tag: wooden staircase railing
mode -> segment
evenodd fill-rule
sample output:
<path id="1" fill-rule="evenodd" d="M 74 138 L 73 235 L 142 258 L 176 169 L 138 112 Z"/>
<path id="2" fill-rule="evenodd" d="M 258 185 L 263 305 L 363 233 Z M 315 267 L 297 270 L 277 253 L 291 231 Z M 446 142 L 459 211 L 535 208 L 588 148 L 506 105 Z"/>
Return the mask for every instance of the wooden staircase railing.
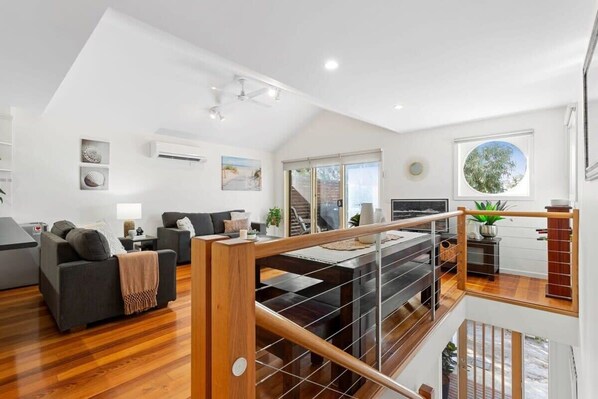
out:
<path id="1" fill-rule="evenodd" d="M 291 341 L 317 354 L 329 359 L 335 363 L 356 373 L 382 386 L 406 397 L 410 399 L 421 399 L 427 397 L 409 389 L 365 363 L 333 345 L 266 307 L 256 302 L 256 324 L 281 337 Z"/>
<path id="2" fill-rule="evenodd" d="M 223 398 L 250 399 L 255 398 L 255 323 L 281 336 L 287 337 L 305 348 L 321 355 L 336 363 L 409 398 L 427 398 L 427 388 L 422 395 L 410 390 L 364 363 L 284 318 L 268 311 L 261 305 L 255 303 L 255 260 L 288 251 L 365 235 L 380 233 L 388 230 L 404 228 L 449 217 L 461 216 L 462 210 L 444 214 L 328 232 L 306 236 L 302 236 L 255 244 L 249 241 L 214 235 L 197 237 L 192 240 L 192 357 L 192 398 L 219 399 Z"/>
<path id="3" fill-rule="evenodd" d="M 432 388 L 422 385 L 417 393 L 407 388 L 363 362 L 258 303 L 255 302 L 255 260 L 290 251 L 387 231 L 402 229 L 442 219 L 457 218 L 459 254 L 457 271 L 458 288 L 465 291 L 467 279 L 467 247 L 466 218 L 471 215 L 492 214 L 515 217 L 535 217 L 551 219 L 573 218 L 574 224 L 572 234 L 572 287 L 574 304 L 577 309 L 578 211 L 574 210 L 572 214 L 548 212 L 500 212 L 474 211 L 459 207 L 458 211 L 392 222 L 256 243 L 245 240 L 231 239 L 225 236 L 211 236 L 195 237 L 192 241 L 192 398 L 220 399 L 228 398 L 253 399 L 255 395 L 255 329 L 257 325 L 293 342 L 349 370 L 408 398 L 432 398 Z"/>
<path id="4" fill-rule="evenodd" d="M 462 210 L 433 215 L 383 223 L 361 226 L 348 229 L 328 231 L 316 234 L 305 235 L 263 242 L 259 242 L 255 244 L 255 257 L 258 259 L 280 254 L 286 252 L 325 244 L 366 235 L 381 233 L 391 230 L 405 229 L 411 227 L 431 222 L 464 215 Z"/>

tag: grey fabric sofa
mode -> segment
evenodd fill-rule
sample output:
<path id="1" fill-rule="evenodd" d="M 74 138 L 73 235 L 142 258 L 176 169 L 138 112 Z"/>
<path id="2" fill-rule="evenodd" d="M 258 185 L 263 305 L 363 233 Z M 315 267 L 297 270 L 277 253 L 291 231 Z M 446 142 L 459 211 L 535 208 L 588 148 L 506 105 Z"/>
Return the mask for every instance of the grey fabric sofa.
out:
<path id="1" fill-rule="evenodd" d="M 68 242 L 59 236 L 49 232 L 43 232 L 41 238 L 40 291 L 57 324 L 60 332 L 124 314 L 124 305 L 121 294 L 118 262 L 116 258 L 112 257 L 102 261 L 90 261 L 82 260 Z M 158 307 L 166 306 L 168 302 L 176 299 L 176 254 L 172 251 L 159 251 L 159 286 L 157 296 Z M 129 239 L 121 239 L 126 250 L 133 250 L 133 242 Z"/>
<path id="2" fill-rule="evenodd" d="M 231 212 L 244 212 L 244 210 L 233 210 L 224 212 L 208 213 L 166 212 L 162 214 L 163 227 L 157 228 L 158 244 L 158 249 L 171 249 L 177 253 L 178 264 L 187 264 L 190 262 L 191 242 L 190 231 L 177 229 L 176 221 L 188 216 L 195 230 L 196 236 L 211 235 L 215 234 L 220 235 L 227 235 L 232 238 L 238 237 L 238 233 L 224 233 L 224 220 L 231 220 Z M 265 223 L 259 223 L 251 222 L 252 229 L 257 230 L 260 235 L 266 235 L 266 227 Z"/>

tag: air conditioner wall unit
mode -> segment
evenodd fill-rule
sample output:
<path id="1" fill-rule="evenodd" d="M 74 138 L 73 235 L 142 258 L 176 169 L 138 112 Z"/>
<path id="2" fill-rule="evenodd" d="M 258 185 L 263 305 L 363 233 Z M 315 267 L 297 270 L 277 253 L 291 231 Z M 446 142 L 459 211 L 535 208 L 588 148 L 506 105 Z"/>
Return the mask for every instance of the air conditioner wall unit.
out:
<path id="1" fill-rule="evenodd" d="M 155 158 L 161 158 L 179 160 L 194 162 L 204 162 L 208 159 L 200 153 L 200 148 L 186 145 L 155 141 L 151 141 L 150 144 L 150 157 Z"/>

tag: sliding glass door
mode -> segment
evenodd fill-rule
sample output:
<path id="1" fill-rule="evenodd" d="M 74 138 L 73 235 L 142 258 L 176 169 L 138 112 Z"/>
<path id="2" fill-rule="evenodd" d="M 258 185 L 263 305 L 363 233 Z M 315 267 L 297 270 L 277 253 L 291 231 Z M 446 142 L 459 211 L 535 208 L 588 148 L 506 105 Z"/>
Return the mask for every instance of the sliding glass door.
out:
<path id="1" fill-rule="evenodd" d="M 349 164 L 345 166 L 345 219 L 348 223 L 354 215 L 360 213 L 362 203 L 373 203 L 375 207 L 379 207 L 380 183 L 380 176 L 381 174 L 379 162 L 369 162 L 367 163 Z"/>
<path id="2" fill-rule="evenodd" d="M 343 204 L 342 175 L 342 168 L 338 165 L 319 167 L 315 168 L 316 186 L 317 187 L 315 199 L 317 216 L 317 226 L 316 231 L 320 232 L 339 229 L 343 226 L 342 213 Z"/>
<path id="3" fill-rule="evenodd" d="M 310 160 L 290 161 L 285 163 L 286 197 L 286 208 L 285 217 L 286 235 L 291 236 L 315 233 L 339 229 L 348 227 L 350 218 L 360 212 L 362 203 L 371 202 L 375 208 L 380 206 L 381 166 L 381 152 L 377 152 L 348 156 L 344 155 L 316 160 Z"/>
<path id="4" fill-rule="evenodd" d="M 289 223 L 287 223 L 287 234 L 290 236 L 302 235 L 311 233 L 312 197 L 312 171 L 308 168 L 302 168 L 288 171 L 288 187 L 287 192 L 289 215 Z"/>

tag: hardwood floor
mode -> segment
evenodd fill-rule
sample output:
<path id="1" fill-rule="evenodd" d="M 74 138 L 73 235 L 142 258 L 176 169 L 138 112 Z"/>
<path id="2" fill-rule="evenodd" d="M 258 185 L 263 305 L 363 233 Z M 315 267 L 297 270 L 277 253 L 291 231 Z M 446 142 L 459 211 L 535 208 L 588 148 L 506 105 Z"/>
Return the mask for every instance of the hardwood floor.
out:
<path id="1" fill-rule="evenodd" d="M 494 281 L 489 281 L 487 277 L 472 275 L 468 275 L 467 283 L 466 287 L 468 294 L 494 300 L 501 301 L 518 305 L 577 317 L 579 315 L 574 311 L 573 302 L 568 300 L 546 297 L 545 293 L 547 280 L 522 276 L 506 274 L 497 274 Z"/>
<path id="2" fill-rule="evenodd" d="M 177 286 L 178 298 L 167 307 L 132 317 L 124 317 L 90 326 L 86 330 L 63 334 L 59 332 L 36 287 L 0 291 L 0 398 L 189 398 L 190 392 L 190 266 L 184 266 L 177 269 Z M 433 327 L 427 316 L 428 309 L 420 306 L 419 300 L 414 300 L 389 317 L 382 328 L 388 335 L 384 343 L 385 359 L 384 371 L 388 374 L 401 369 L 416 351 L 416 345 Z M 470 277 L 468 288 L 476 288 L 483 292 L 529 297 L 521 286 L 540 292 L 541 288 L 521 277 L 500 276 L 496 288 Z M 258 388 L 261 398 L 279 398 L 281 393 L 281 373 L 273 373 L 270 367 L 258 366 L 257 376 L 258 382 L 270 375 Z M 436 312 L 440 319 L 464 294 L 455 288 L 456 280 L 453 275 L 446 275 L 443 279 L 442 307 Z M 316 385 L 327 381 L 331 368 L 327 366 L 312 377 Z M 302 397 L 314 397 L 323 388 L 307 382 Z M 268 353 L 259 359 L 270 366 L 280 367 L 280 360 Z M 367 398 L 377 389 L 366 383 L 358 393 L 358 397 Z M 305 356 L 301 375 L 308 375 L 316 369 Z M 326 391 L 317 397 L 322 399 L 343 397 L 331 391 Z M 368 356 L 367 361 L 371 363 L 374 357 Z"/>
<path id="3" fill-rule="evenodd" d="M 145 398 L 189 398 L 190 391 L 190 267 L 179 267 L 177 275 L 178 299 L 166 308 L 134 316 L 101 323 L 79 332 L 60 334 L 36 287 L 30 287 L 0 292 L 0 398 L 128 398 L 141 396 Z"/>

